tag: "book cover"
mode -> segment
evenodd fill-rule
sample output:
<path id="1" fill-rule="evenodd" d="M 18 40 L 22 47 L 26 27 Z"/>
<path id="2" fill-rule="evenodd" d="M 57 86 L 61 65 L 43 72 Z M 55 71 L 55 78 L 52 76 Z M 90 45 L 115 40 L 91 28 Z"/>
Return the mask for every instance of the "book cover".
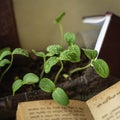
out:
<path id="1" fill-rule="evenodd" d="M 94 49 L 98 51 L 99 54 L 98 57 L 104 59 L 108 64 L 110 68 L 110 71 L 111 75 L 112 75 L 119 78 L 120 76 L 120 61 L 119 63 L 120 59 L 120 53 L 119 55 L 120 42 L 120 17 L 115 14 L 111 12 L 106 12 L 105 15 L 88 16 L 83 18 L 83 22 L 86 23 L 96 25 L 101 25 L 101 28 L 97 39 L 95 44 L 95 48 Z"/>

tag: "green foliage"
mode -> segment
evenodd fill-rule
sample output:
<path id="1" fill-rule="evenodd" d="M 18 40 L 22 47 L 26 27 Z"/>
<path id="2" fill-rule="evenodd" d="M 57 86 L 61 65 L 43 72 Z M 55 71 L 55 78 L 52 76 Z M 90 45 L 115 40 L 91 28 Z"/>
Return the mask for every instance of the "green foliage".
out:
<path id="1" fill-rule="evenodd" d="M 87 66 L 82 67 L 78 68 L 80 67 L 74 69 L 70 71 L 70 74 L 74 74 L 73 73 L 78 71 L 81 70 L 85 69 L 91 66 L 92 67 L 95 69 L 96 73 L 102 77 L 103 78 L 107 78 L 109 75 L 109 67 L 107 63 L 103 60 L 101 59 L 97 59 L 98 53 L 96 50 L 86 49 L 82 49 L 87 57 L 88 57 L 90 61 L 89 64 L 85 65 Z"/>
<path id="2" fill-rule="evenodd" d="M 47 59 L 44 65 L 45 73 L 49 73 L 50 72 L 52 67 L 58 63 L 58 61 L 57 57 L 51 57 Z"/>
<path id="3" fill-rule="evenodd" d="M 21 79 L 17 79 L 17 81 L 16 79 L 12 85 L 13 96 L 15 93 L 15 92 L 21 88 L 23 84 L 22 85 L 22 80 Z"/>
<path id="4" fill-rule="evenodd" d="M 56 87 L 54 83 L 54 82 L 47 78 L 42 78 L 39 83 L 39 87 L 44 91 L 50 93 L 54 91 Z"/>
<path id="5" fill-rule="evenodd" d="M 16 91 L 20 89 L 23 85 L 31 85 L 39 82 L 39 78 L 36 74 L 32 73 L 28 73 L 24 75 L 23 78 L 24 79 L 20 79 L 18 78 L 13 82 L 12 87 L 13 95 L 14 95 Z"/>
<path id="6" fill-rule="evenodd" d="M 66 105 L 69 103 L 69 99 L 67 95 L 64 90 L 60 88 L 55 86 L 55 83 L 51 80 L 47 78 L 43 78 L 40 80 L 39 87 L 44 91 L 50 93 L 52 93 L 52 96 L 53 100 L 60 104 L 65 106 Z"/>
<path id="7" fill-rule="evenodd" d="M 69 104 L 69 98 L 66 93 L 62 88 L 57 87 L 52 93 L 52 97 L 54 100 L 55 101 L 61 105 L 65 106 Z"/>
<path id="8" fill-rule="evenodd" d="M 4 76 L 11 67 L 13 62 L 13 59 L 14 55 L 20 55 L 24 56 L 29 57 L 29 55 L 27 51 L 27 50 L 21 48 L 17 48 L 12 51 L 11 52 L 10 48 L 5 48 L 1 50 L 0 51 L 0 67 L 4 67 L 4 66 L 8 65 L 6 68 L 1 74 L 0 78 L 0 82 L 1 82 Z M 6 57 L 8 56 L 12 57 L 9 59 Z"/>
<path id="9" fill-rule="evenodd" d="M 62 50 L 63 50 L 62 46 L 58 45 L 51 45 L 47 47 L 47 50 L 50 54 L 51 52 L 52 57 L 54 55 L 59 55 Z"/>
<path id="10" fill-rule="evenodd" d="M 29 57 L 28 51 L 24 49 L 18 48 L 17 48 L 13 50 L 12 55 L 20 55 L 24 56 Z"/>
<path id="11" fill-rule="evenodd" d="M 105 61 L 101 59 L 97 59 L 98 54 L 96 50 L 80 48 L 76 43 L 76 38 L 74 33 L 68 32 L 63 35 L 63 30 L 61 22 L 65 14 L 65 12 L 62 12 L 55 20 L 55 22 L 59 25 L 61 34 L 61 40 L 65 39 L 67 46 L 64 50 L 62 44 L 52 45 L 51 45 L 47 47 L 45 52 L 38 51 L 32 50 L 33 53 L 38 57 L 44 58 L 43 59 L 43 65 L 39 67 L 42 68 L 40 75 L 41 76 L 38 76 L 33 73 L 28 73 L 22 77 L 24 78 L 15 80 L 12 86 L 13 94 L 14 95 L 16 91 L 17 91 L 24 85 L 29 85 L 37 83 L 39 84 L 39 88 L 44 91 L 50 93 L 51 93 L 53 100 L 60 104 L 65 106 L 69 104 L 69 98 L 65 91 L 61 88 L 57 87 L 56 84 L 61 73 L 64 68 L 64 63 L 68 62 L 75 63 L 80 62 L 81 58 L 81 49 L 89 60 L 89 63 L 86 65 L 82 67 L 78 67 L 69 71 L 68 70 L 68 74 L 64 74 L 65 78 L 69 77 L 69 76 L 75 72 L 82 70 L 83 70 L 89 67 L 93 67 L 98 75 L 99 75 L 104 78 L 107 78 L 109 75 L 109 67 Z M 1 67 L 5 65 L 6 64 L 11 64 L 11 61 L 4 59 L 4 61 L 1 61 L 8 55 L 20 54 L 27 57 L 29 56 L 27 51 L 24 50 L 19 48 L 16 48 L 12 53 L 10 50 L 6 50 L 6 52 L 4 53 L 0 51 L 0 65 Z M 59 64 L 60 68 L 56 72 L 55 78 L 52 80 L 48 78 L 47 78 L 43 75 L 47 74 L 52 71 L 53 65 L 54 67 Z"/>
<path id="12" fill-rule="evenodd" d="M 61 60 L 69 61 L 75 63 L 75 62 L 79 62 L 80 60 L 80 48 L 76 45 L 71 45 L 73 46 L 69 46 L 67 50 L 63 50 L 65 51 L 61 52 L 60 57 Z"/>
<path id="13" fill-rule="evenodd" d="M 75 40 L 76 38 L 74 33 L 67 32 L 66 34 L 65 32 L 64 38 L 66 41 L 68 45 L 70 45 L 75 44 Z"/>
<path id="14" fill-rule="evenodd" d="M 4 67 L 6 64 L 10 64 L 10 61 L 8 59 L 4 59 L 0 61 L 0 67 Z"/>
<path id="15" fill-rule="evenodd" d="M 98 54 L 99 53 L 95 50 L 87 49 L 82 49 L 87 57 L 91 60 L 93 59 L 97 59 L 96 58 Z"/>
<path id="16" fill-rule="evenodd" d="M 103 60 L 101 59 L 96 59 L 98 60 L 94 60 L 93 59 L 92 64 L 95 70 L 101 77 L 106 78 L 108 77 L 109 73 L 109 67 L 107 63 Z"/>
<path id="17" fill-rule="evenodd" d="M 36 74 L 32 73 L 27 73 L 27 74 L 23 76 L 23 80 L 22 83 L 23 85 L 28 84 L 34 84 L 39 82 L 39 78 Z"/>

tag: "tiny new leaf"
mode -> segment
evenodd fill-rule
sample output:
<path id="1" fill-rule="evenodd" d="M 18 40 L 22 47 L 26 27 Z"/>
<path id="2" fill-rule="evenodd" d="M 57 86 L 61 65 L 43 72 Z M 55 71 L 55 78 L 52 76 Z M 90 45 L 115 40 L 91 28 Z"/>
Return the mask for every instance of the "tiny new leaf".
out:
<path id="1" fill-rule="evenodd" d="M 70 61 L 74 63 L 75 62 L 79 62 L 80 60 L 80 54 L 81 54 L 79 46 L 75 45 L 71 45 L 73 46 L 69 46 L 67 50 L 63 51 L 60 55 L 60 59 L 63 60 Z"/>
<path id="2" fill-rule="evenodd" d="M 60 23 L 62 19 L 65 15 L 65 12 L 62 12 L 57 18 L 56 16 L 55 23 Z"/>
<path id="3" fill-rule="evenodd" d="M 47 51 L 53 55 L 55 55 L 56 53 L 56 55 L 60 54 L 60 53 L 63 49 L 62 50 L 62 46 L 58 45 L 51 45 L 47 47 Z"/>
<path id="4" fill-rule="evenodd" d="M 74 33 L 72 33 L 68 32 L 64 34 L 64 38 L 68 44 L 69 45 L 71 45 L 75 43 L 75 40 L 76 38 Z"/>

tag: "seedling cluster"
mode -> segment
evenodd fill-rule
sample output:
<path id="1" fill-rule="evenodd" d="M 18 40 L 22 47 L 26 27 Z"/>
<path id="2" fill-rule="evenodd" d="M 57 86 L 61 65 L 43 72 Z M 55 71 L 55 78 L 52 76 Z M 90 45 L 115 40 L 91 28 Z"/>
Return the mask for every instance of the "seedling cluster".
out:
<path id="1" fill-rule="evenodd" d="M 55 19 L 55 22 L 60 26 L 61 36 L 61 40 L 63 37 L 66 42 L 67 46 L 65 49 L 61 44 L 59 45 L 51 45 L 47 47 L 46 52 L 40 52 L 33 50 L 31 51 L 38 57 L 44 58 L 43 59 L 43 65 L 41 66 L 42 68 L 41 72 L 39 76 L 33 73 L 28 73 L 24 75 L 22 79 L 20 78 L 16 79 L 13 84 L 12 86 L 13 94 L 14 95 L 16 91 L 18 91 L 21 87 L 25 85 L 29 85 L 38 83 L 40 89 L 51 94 L 54 101 L 55 101 L 60 104 L 65 106 L 69 104 L 69 98 L 65 91 L 61 88 L 56 86 L 56 83 L 59 82 L 59 77 L 64 68 L 64 63 L 69 61 L 69 62 L 73 63 L 77 63 L 81 61 L 81 50 L 83 51 L 86 56 L 89 60 L 89 62 L 87 65 L 70 70 L 66 75 L 68 77 L 72 74 L 78 71 L 83 70 L 91 66 L 92 67 L 94 68 L 97 74 L 104 78 L 108 77 L 109 75 L 109 67 L 106 62 L 102 59 L 97 59 L 98 54 L 96 50 L 81 48 L 76 44 L 76 38 L 74 33 L 72 33 L 68 32 L 63 35 L 63 31 L 61 21 L 65 13 L 63 13 Z M 1 60 L 0 64 L 4 63 L 1 67 L 5 65 L 5 64 L 9 64 L 8 68 L 7 69 L 3 74 L 5 75 L 5 72 L 7 72 L 11 65 L 13 61 L 13 55 L 16 54 L 21 54 L 26 56 L 27 58 L 29 55 L 29 53 L 24 50 L 20 48 L 16 48 L 12 53 L 8 50 L 3 52 L 6 52 L 6 55 L 11 55 L 11 61 L 4 59 L 3 53 L 1 54 L 0 59 Z M 60 67 L 55 76 L 54 79 L 48 78 L 43 75 L 51 72 L 53 67 L 58 66 L 56 65 L 60 64 Z M 3 76 L 2 74 L 1 79 Z M 19 49 L 19 53 L 18 51 Z"/>

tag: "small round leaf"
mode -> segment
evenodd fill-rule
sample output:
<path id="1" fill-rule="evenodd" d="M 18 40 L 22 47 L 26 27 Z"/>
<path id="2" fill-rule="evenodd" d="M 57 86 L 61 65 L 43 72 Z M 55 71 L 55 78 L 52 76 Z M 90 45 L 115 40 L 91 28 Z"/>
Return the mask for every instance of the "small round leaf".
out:
<path id="1" fill-rule="evenodd" d="M 12 85 L 12 86 L 13 96 L 17 90 L 21 88 L 19 87 L 22 87 L 22 80 L 20 79 L 16 80 L 15 80 Z"/>
<path id="2" fill-rule="evenodd" d="M 53 81 L 47 78 L 43 78 L 40 80 L 39 87 L 44 91 L 50 93 L 55 89 L 55 85 Z"/>
<path id="3" fill-rule="evenodd" d="M 39 78 L 36 74 L 32 73 L 26 73 L 28 74 L 24 75 L 23 80 L 23 85 L 26 84 L 31 84 L 38 83 L 39 82 Z"/>
<path id="4" fill-rule="evenodd" d="M 53 91 L 52 96 L 53 100 L 57 102 L 57 103 L 61 105 L 66 106 L 69 104 L 69 99 L 67 95 L 64 90 L 60 88 L 57 88 Z"/>
<path id="5" fill-rule="evenodd" d="M 93 67 L 97 73 L 99 75 L 104 78 L 107 78 L 109 75 L 109 67 L 107 63 L 103 60 L 101 59 L 96 59 L 98 60 L 93 60 L 92 63 Z"/>
<path id="6" fill-rule="evenodd" d="M 61 50 L 62 52 L 62 46 L 58 45 L 51 45 L 47 47 L 47 51 L 53 55 L 58 54 L 56 55 L 60 54 Z"/>
<path id="7" fill-rule="evenodd" d="M 69 45 L 71 45 L 75 43 L 75 40 L 76 38 L 74 33 L 67 32 L 66 34 L 65 32 L 64 38 L 68 44 Z"/>

